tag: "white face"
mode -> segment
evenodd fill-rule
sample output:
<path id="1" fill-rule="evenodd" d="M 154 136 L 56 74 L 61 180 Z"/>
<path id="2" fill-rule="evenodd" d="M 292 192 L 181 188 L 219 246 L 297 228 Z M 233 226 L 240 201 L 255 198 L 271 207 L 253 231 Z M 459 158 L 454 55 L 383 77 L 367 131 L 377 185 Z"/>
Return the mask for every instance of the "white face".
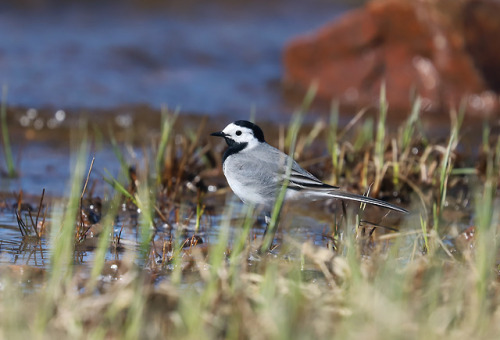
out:
<path id="1" fill-rule="evenodd" d="M 222 132 L 228 136 L 226 137 L 233 140 L 237 143 L 248 143 L 246 149 L 250 149 L 254 147 L 259 144 L 258 140 L 254 135 L 252 130 L 248 128 L 237 125 L 233 123 L 228 124 Z"/>

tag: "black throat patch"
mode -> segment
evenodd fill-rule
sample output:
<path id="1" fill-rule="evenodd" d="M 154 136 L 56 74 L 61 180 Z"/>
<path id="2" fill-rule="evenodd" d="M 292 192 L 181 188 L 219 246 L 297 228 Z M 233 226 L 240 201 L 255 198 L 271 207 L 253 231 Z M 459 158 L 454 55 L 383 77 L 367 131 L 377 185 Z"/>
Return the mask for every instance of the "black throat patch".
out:
<path id="1" fill-rule="evenodd" d="M 223 163 L 224 163 L 226 159 L 230 156 L 239 152 L 245 148 L 248 144 L 248 143 L 244 142 L 246 143 L 231 143 L 226 151 L 224 152 L 223 157 Z"/>

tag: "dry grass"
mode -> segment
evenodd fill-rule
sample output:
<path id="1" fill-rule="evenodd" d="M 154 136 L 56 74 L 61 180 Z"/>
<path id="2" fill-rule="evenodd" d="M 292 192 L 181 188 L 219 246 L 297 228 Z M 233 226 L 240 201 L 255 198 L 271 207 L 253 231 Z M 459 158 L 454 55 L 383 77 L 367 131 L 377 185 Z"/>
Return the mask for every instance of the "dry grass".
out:
<path id="1" fill-rule="evenodd" d="M 50 265 L 40 272 L 31 267 L 10 266 L 0 269 L 0 338 L 54 337 L 89 338 L 241 338 L 245 339 L 292 338 L 386 339 L 391 338 L 493 338 L 500 333 L 498 262 L 499 208 L 496 191 L 500 169 L 500 139 L 488 135 L 480 149 L 481 166 L 459 162 L 460 118 L 452 120 L 448 142 L 431 143 L 419 124 L 417 107 L 396 133 L 381 132 L 383 124 L 366 124 L 362 113 L 343 129 L 338 128 L 334 110 L 330 125 L 318 124 L 309 129 L 297 125 L 272 143 L 294 152 L 298 160 L 313 159 L 304 165 L 322 178 L 332 177 L 330 182 L 363 193 L 372 182 L 377 197 L 408 206 L 413 214 L 405 217 L 390 215 L 379 219 L 380 224 L 400 230 L 396 232 L 361 222 L 370 212 L 338 213 L 332 217 L 332 229 L 323 232 L 330 241 L 324 247 L 310 241 L 298 241 L 285 231 L 275 250 L 261 254 L 258 249 L 262 241 L 255 234 L 255 214 L 251 211 L 235 220 L 232 204 L 224 204 L 223 188 L 214 193 L 207 189 L 224 183 L 220 173 L 220 151 L 207 140 L 208 132 L 202 123 L 197 131 L 186 131 L 166 112 L 159 139 L 153 138 L 153 155 L 142 160 L 139 168 L 123 170 L 116 178 L 108 174 L 106 180 L 114 189 L 114 194 L 103 198 L 102 218 L 95 224 L 86 202 L 95 202 L 92 191 L 83 189 L 89 166 L 86 137 L 74 154 L 78 156 L 68 200 L 52 202 L 48 231 L 39 236 L 48 240 L 51 253 Z M 76 255 L 88 239 L 94 239 L 91 262 L 76 267 Z M 137 242 L 127 243 L 119 236 L 128 230 L 136 230 Z M 375 143 L 365 137 L 370 127 L 377 138 Z M 455 212 L 462 211 L 468 218 L 465 225 Z M 115 150 L 120 159 L 121 147 L 115 140 Z M 110 254 L 118 254 L 119 260 L 110 260 Z"/>

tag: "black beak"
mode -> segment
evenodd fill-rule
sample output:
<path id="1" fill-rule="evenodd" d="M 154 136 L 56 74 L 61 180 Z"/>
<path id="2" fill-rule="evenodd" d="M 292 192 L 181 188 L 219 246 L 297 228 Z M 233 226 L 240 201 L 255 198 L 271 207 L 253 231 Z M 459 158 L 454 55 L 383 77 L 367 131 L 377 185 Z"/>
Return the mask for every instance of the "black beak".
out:
<path id="1" fill-rule="evenodd" d="M 211 133 L 211 136 L 224 137 L 226 137 L 226 134 L 224 132 L 220 131 L 218 132 Z"/>

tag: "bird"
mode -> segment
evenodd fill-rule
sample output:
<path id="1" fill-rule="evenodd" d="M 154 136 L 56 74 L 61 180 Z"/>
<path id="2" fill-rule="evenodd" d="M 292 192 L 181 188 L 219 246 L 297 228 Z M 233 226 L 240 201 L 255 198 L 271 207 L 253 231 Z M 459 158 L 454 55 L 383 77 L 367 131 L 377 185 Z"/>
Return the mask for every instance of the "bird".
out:
<path id="1" fill-rule="evenodd" d="M 393 204 L 377 199 L 344 191 L 339 187 L 326 184 L 304 169 L 294 160 L 289 156 L 266 142 L 261 128 L 254 123 L 244 120 L 237 120 L 227 125 L 222 131 L 211 133 L 211 136 L 223 137 L 228 146 L 223 155 L 222 162 L 223 172 L 232 191 L 246 204 L 261 208 L 266 212 L 271 212 L 275 204 L 278 193 L 286 182 L 285 202 L 305 200 L 313 201 L 330 198 L 360 202 L 377 206 L 402 213 L 408 213 L 408 210 Z"/>

